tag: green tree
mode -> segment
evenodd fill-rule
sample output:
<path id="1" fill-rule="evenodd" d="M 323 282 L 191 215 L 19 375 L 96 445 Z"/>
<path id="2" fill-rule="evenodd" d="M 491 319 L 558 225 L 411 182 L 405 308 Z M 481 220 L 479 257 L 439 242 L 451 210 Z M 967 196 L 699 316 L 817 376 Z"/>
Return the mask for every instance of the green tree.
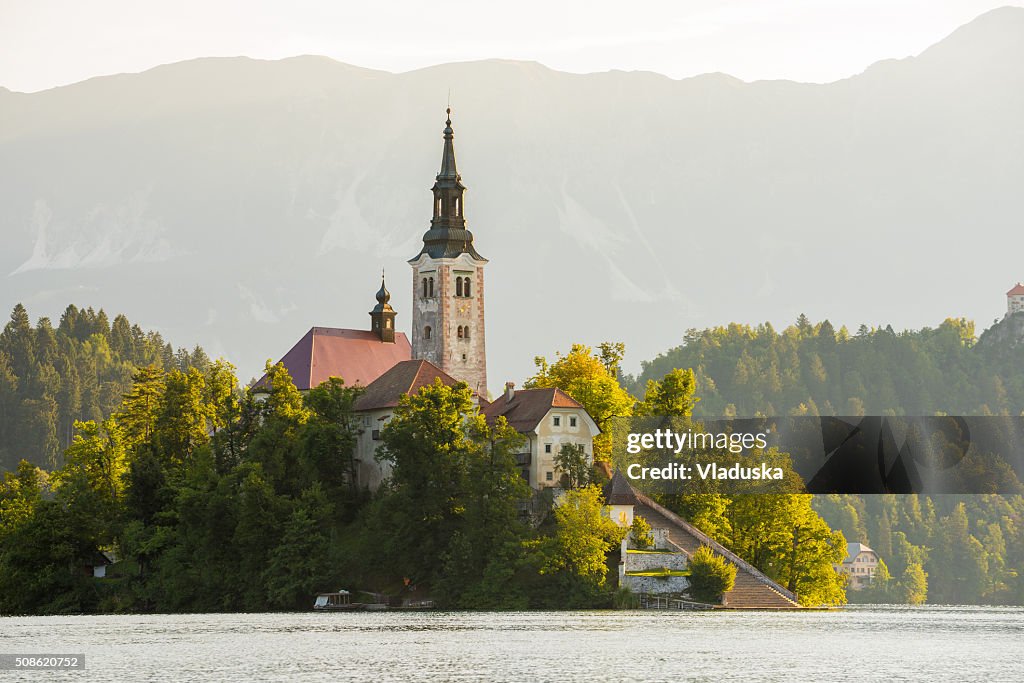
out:
<path id="1" fill-rule="evenodd" d="M 871 594 L 872 602 L 883 603 L 891 602 L 895 589 L 895 583 L 886 563 L 880 558 L 875 571 L 870 587 L 865 591 Z"/>
<path id="2" fill-rule="evenodd" d="M 562 473 L 563 487 L 571 489 L 581 488 L 590 484 L 591 480 L 592 466 L 582 444 L 563 443 L 554 458 L 554 464 L 557 470 Z"/>
<path id="3" fill-rule="evenodd" d="M 605 583 L 607 572 L 606 556 L 625 536 L 627 529 L 620 527 L 604 513 L 603 495 L 598 487 L 592 485 L 584 488 L 566 492 L 555 509 L 556 530 L 553 539 L 552 550 L 543 571 L 566 572 L 594 587 L 602 587 Z"/>
<path id="4" fill-rule="evenodd" d="M 330 521 L 332 517 L 331 507 L 322 488 L 316 483 L 304 491 L 284 526 L 281 542 L 270 553 L 266 571 L 266 580 L 269 606 L 273 609 L 296 609 L 308 607 L 311 596 L 319 590 L 324 590 L 331 577 L 330 567 L 326 550 L 330 544 Z"/>
<path id="5" fill-rule="evenodd" d="M 9 321 L 0 334 L 0 349 L 9 359 L 10 365 L 15 375 L 20 378 L 27 378 L 36 363 L 35 356 L 35 338 L 27 311 L 23 305 L 19 303 L 14 307 Z"/>
<path id="6" fill-rule="evenodd" d="M 491 583 L 497 576 L 507 576 L 509 563 L 516 561 L 510 549 L 517 547 L 527 535 L 528 530 L 520 515 L 521 505 L 530 497 L 530 489 L 520 475 L 515 456 L 525 439 L 500 416 L 492 426 L 480 414 L 469 414 L 465 421 L 472 447 L 468 451 L 466 489 L 459 494 L 465 511 L 458 528 L 443 555 L 443 575 L 437 580 L 438 596 L 447 603 L 464 607 L 496 606 L 508 602 L 501 594 L 508 587 L 503 583 Z"/>
<path id="7" fill-rule="evenodd" d="M 310 417 L 310 412 L 283 364 L 279 363 L 273 365 L 268 361 L 265 368 L 269 390 L 264 400 L 249 405 L 256 412 L 253 421 L 255 428 L 247 448 L 247 459 L 261 463 L 265 476 L 279 494 L 297 495 L 302 490 L 301 467 L 297 442 L 302 429 Z"/>
<path id="8" fill-rule="evenodd" d="M 110 420 L 101 426 L 92 421 L 75 423 L 77 433 L 65 454 L 66 465 L 53 474 L 54 485 L 59 489 L 80 475 L 88 489 L 96 498 L 97 503 L 112 517 L 118 513 L 123 496 L 128 467 L 121 430 L 115 420 Z"/>
<path id="9" fill-rule="evenodd" d="M 684 369 L 674 368 L 660 380 L 648 380 L 644 400 L 638 403 L 633 413 L 638 416 L 672 416 L 690 418 L 694 407 L 700 399 L 695 396 L 696 380 L 692 369 Z"/>
<path id="10" fill-rule="evenodd" d="M 391 530 L 384 548 L 388 564 L 403 576 L 417 583 L 438 579 L 438 558 L 443 557 L 454 534 L 459 531 L 465 510 L 465 500 L 461 494 L 468 489 L 469 463 L 474 446 L 467 434 L 465 417 L 473 411 L 471 390 L 464 383 L 450 388 L 438 380 L 414 396 L 402 396 L 391 420 L 381 430 L 382 445 L 377 456 L 391 467 L 390 494 L 382 505 Z"/>
<path id="11" fill-rule="evenodd" d="M 304 400 L 310 411 L 310 416 L 301 433 L 301 453 L 305 471 L 305 482 L 319 482 L 327 496 L 334 500 L 346 499 L 347 504 L 339 507 L 350 515 L 355 511 L 358 502 L 356 494 L 358 485 L 355 458 L 355 448 L 359 430 L 353 411 L 354 404 L 361 392 L 358 388 L 346 387 L 342 379 L 333 377 L 310 391 Z"/>
<path id="12" fill-rule="evenodd" d="M 723 594 L 733 589 L 737 570 L 736 566 L 730 563 L 707 546 L 701 546 L 689 558 L 688 567 L 690 574 L 690 588 L 691 594 L 695 600 L 708 603 L 721 603 Z"/>
<path id="13" fill-rule="evenodd" d="M 654 539 L 651 530 L 651 526 L 642 516 L 636 515 L 630 527 L 629 535 L 632 546 L 638 549 L 648 549 L 654 546 Z"/>
<path id="14" fill-rule="evenodd" d="M 20 525 L 30 520 L 36 507 L 43 500 L 43 492 L 48 482 L 47 473 L 23 459 L 19 464 L 16 472 L 6 472 L 0 480 L 0 541 Z"/>
<path id="15" fill-rule="evenodd" d="M 209 440 L 208 424 L 213 415 L 210 407 L 204 402 L 205 388 L 205 378 L 196 368 L 185 371 L 173 370 L 165 376 L 154 427 L 153 442 L 164 459 L 175 468 L 181 468 L 192 456 L 197 447 L 206 445 Z"/>
<path id="16" fill-rule="evenodd" d="M 928 593 L 927 573 L 923 569 L 921 565 L 917 563 L 913 563 L 908 565 L 900 580 L 899 587 L 900 602 L 906 604 L 916 605 L 925 603 Z"/>
<path id="17" fill-rule="evenodd" d="M 841 532 L 831 530 L 811 506 L 810 496 L 799 494 L 740 495 L 733 498 L 729 508 L 731 534 L 727 545 L 744 559 L 797 594 L 802 605 L 832 605 L 845 603 L 843 577 L 833 568 L 845 558 L 846 542 Z"/>
<path id="18" fill-rule="evenodd" d="M 160 403 L 165 387 L 165 374 L 155 366 L 150 365 L 139 369 L 132 377 L 132 386 L 114 417 L 122 428 L 129 450 L 142 446 L 153 450 L 152 442 L 160 407 Z"/>
<path id="19" fill-rule="evenodd" d="M 82 526 L 70 518 L 72 514 L 62 502 L 46 500 L 37 504 L 31 517 L 17 526 L 0 543 L 0 614 L 45 614 L 90 611 L 96 607 L 96 593 L 91 588 L 91 566 L 98 546 Z"/>
<path id="20" fill-rule="evenodd" d="M 600 354 L 595 354 L 590 347 L 580 344 L 573 344 L 569 353 L 563 356 L 559 353 L 555 362 L 549 365 L 544 357 L 535 358 L 536 374 L 526 382 L 527 388 L 559 388 L 583 405 L 602 433 L 593 439 L 594 460 L 609 460 L 612 440 L 611 431 L 613 418 L 630 416 L 635 401 L 626 390 L 622 388 L 616 375 L 618 360 L 621 356 L 621 349 L 616 345 L 602 345 Z"/>

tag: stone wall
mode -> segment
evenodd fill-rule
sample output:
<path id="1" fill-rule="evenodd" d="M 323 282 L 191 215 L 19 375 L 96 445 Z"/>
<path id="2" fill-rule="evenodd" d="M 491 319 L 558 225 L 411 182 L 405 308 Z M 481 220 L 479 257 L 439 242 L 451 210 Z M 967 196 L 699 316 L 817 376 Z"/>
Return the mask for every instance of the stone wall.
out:
<path id="1" fill-rule="evenodd" d="M 657 571 L 664 568 L 674 571 L 686 570 L 688 563 L 688 557 L 683 552 L 625 552 L 620 563 L 620 585 L 631 589 L 634 593 L 669 594 L 681 593 L 689 587 L 688 577 L 676 576 L 654 577 L 630 575 L 626 572 Z"/>
<path id="2" fill-rule="evenodd" d="M 687 556 L 682 553 L 647 553 L 627 552 L 625 558 L 625 571 L 645 571 L 656 570 L 665 567 L 671 570 L 685 570 L 687 566 Z"/>
<path id="3" fill-rule="evenodd" d="M 677 594 L 685 592 L 689 587 L 689 580 L 685 577 L 646 577 L 625 575 L 620 585 L 627 587 L 635 594 L 643 593 L 656 594 Z"/>

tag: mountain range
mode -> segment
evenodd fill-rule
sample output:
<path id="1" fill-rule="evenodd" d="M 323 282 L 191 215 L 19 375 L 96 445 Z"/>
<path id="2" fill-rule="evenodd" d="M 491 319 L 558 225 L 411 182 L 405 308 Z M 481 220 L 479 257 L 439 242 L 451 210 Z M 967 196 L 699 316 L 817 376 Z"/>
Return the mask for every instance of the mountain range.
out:
<path id="1" fill-rule="evenodd" d="M 788 324 L 800 313 L 841 324 L 936 325 L 949 315 L 976 318 L 983 325 L 1004 311 L 1004 291 L 1024 276 L 1024 8 L 988 12 L 915 57 L 877 62 L 855 77 L 823 85 L 780 81 L 743 82 L 722 73 L 675 80 L 650 72 L 562 73 L 535 63 L 496 60 L 448 64 L 400 74 L 364 69 L 313 55 L 268 62 L 239 57 L 198 59 L 27 94 L 0 89 L 0 306 L 23 302 L 34 315 L 58 316 L 68 302 L 124 313 L 179 345 L 195 343 L 237 364 L 243 379 L 259 375 L 264 360 L 280 358 L 312 325 L 366 328 L 383 267 L 402 331 L 412 322 L 410 266 L 431 215 L 430 187 L 440 164 L 442 129 L 450 90 L 459 168 L 468 191 L 465 212 L 479 252 L 486 257 L 487 339 L 492 390 L 532 373 L 532 359 L 582 342 L 625 341 L 628 369 L 681 341 L 685 329 L 736 322 Z"/>

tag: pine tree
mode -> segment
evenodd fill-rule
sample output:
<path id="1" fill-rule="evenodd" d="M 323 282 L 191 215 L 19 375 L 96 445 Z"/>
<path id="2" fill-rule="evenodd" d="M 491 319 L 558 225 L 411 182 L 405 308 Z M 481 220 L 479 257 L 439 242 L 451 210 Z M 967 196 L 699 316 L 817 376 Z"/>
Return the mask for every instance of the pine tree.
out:
<path id="1" fill-rule="evenodd" d="M 23 305 L 18 303 L 11 313 L 10 320 L 0 334 L 0 349 L 8 358 L 11 369 L 16 377 L 23 378 L 28 376 L 36 363 L 35 356 L 35 339 L 27 311 Z"/>

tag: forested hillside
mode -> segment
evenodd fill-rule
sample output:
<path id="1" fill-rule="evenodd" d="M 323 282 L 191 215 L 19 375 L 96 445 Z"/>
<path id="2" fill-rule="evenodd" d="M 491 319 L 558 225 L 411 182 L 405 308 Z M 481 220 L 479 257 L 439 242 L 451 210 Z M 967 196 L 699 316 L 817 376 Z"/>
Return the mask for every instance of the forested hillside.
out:
<path id="1" fill-rule="evenodd" d="M 956 604 L 961 603 L 1024 604 L 1024 497 L 988 495 L 958 496 L 880 496 L 827 495 L 814 497 L 814 507 L 833 528 L 840 529 L 847 540 L 865 543 L 877 552 L 887 569 L 878 573 L 874 587 L 860 593 L 848 591 L 851 601 Z"/>
<path id="2" fill-rule="evenodd" d="M 779 332 L 767 323 L 754 327 L 737 324 L 701 330 L 688 330 L 683 344 L 642 365 L 642 372 L 633 383 L 634 391 L 674 368 L 693 368 L 696 377 L 697 393 L 701 398 L 694 411 L 694 417 L 798 415 L 929 415 L 940 413 L 966 415 L 1019 415 L 1024 408 L 1024 347 L 992 341 L 1015 319 L 995 324 L 978 343 L 973 322 L 949 318 L 938 327 L 896 333 L 890 326 L 873 328 L 862 326 L 853 335 L 844 327 L 836 330 L 827 319 L 814 325 L 802 315 L 795 324 Z"/>
<path id="3" fill-rule="evenodd" d="M 626 379 L 635 390 L 677 368 L 693 368 L 697 395 L 694 417 L 773 415 L 929 415 L 939 413 L 970 415 L 1020 415 L 1024 405 L 1024 349 L 1021 345 L 1023 314 L 994 323 L 978 340 L 972 322 L 949 318 L 938 327 L 897 333 L 890 327 L 835 330 L 828 320 L 813 324 L 803 316 L 779 333 L 769 323 L 754 327 L 739 324 L 686 332 L 683 344 L 644 364 L 640 377 Z M 886 566 L 873 589 L 847 592 L 851 601 L 1022 604 L 1024 597 L 1024 497 L 987 495 L 961 496 L 887 496 L 831 495 L 814 497 L 814 508 L 833 529 L 841 530 L 847 541 L 865 543 L 877 552 Z"/>
<path id="4" fill-rule="evenodd" d="M 0 471 L 14 470 L 21 459 L 50 470 L 62 463 L 62 453 L 71 444 L 76 420 L 101 422 L 111 414 L 131 388 L 133 375 L 140 367 L 151 366 L 168 369 L 207 368 L 209 360 L 201 348 L 175 350 L 156 332 L 145 332 L 120 314 L 111 322 L 105 312 L 68 305 L 56 328 L 48 318 L 40 318 L 33 328 L 25 306 L 17 304 L 0 336 Z"/>

